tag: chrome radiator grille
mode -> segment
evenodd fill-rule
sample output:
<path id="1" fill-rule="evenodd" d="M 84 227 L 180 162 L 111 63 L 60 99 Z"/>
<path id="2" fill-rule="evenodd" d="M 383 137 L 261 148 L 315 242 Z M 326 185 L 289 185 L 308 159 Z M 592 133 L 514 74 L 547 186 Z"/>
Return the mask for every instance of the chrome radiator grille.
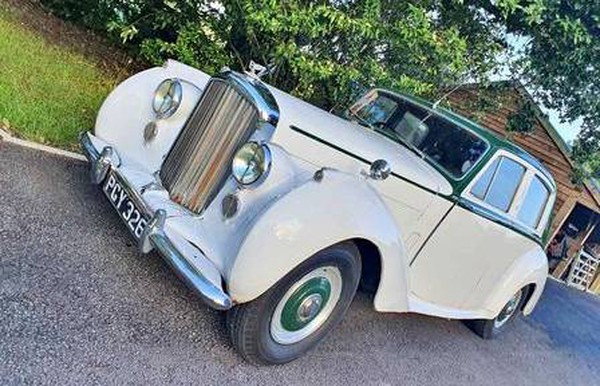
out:
<path id="1" fill-rule="evenodd" d="M 240 94 L 237 89 L 227 83 L 214 78 L 208 84 L 199 102 L 181 132 L 164 162 L 160 172 L 161 181 L 170 194 L 171 199 L 194 212 L 199 213 L 210 204 L 229 176 L 231 161 L 238 148 L 247 141 L 256 125 L 258 117 L 257 108 Z"/>

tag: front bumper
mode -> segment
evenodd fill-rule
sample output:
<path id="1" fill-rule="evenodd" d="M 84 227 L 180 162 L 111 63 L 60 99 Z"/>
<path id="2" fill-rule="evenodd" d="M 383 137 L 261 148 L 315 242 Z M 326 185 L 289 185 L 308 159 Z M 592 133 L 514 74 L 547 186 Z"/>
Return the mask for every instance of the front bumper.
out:
<path id="1" fill-rule="evenodd" d="M 139 241 L 140 250 L 145 254 L 155 248 L 183 281 L 201 297 L 206 304 L 215 309 L 222 310 L 230 309 L 233 305 L 232 301 L 222 288 L 207 278 L 205 274 L 190 263 L 192 256 L 187 256 L 167 234 L 165 230 L 166 212 L 162 209 L 158 209 L 153 212 L 136 189 L 129 185 L 127 180 L 119 170 L 120 158 L 114 149 L 108 145 L 99 150 L 92 140 L 93 136 L 88 132 L 81 134 L 80 143 L 85 155 L 89 161 L 91 166 L 90 171 L 91 183 L 98 185 L 102 183 L 111 169 L 117 176 L 129 196 L 138 206 L 150 220 Z"/>

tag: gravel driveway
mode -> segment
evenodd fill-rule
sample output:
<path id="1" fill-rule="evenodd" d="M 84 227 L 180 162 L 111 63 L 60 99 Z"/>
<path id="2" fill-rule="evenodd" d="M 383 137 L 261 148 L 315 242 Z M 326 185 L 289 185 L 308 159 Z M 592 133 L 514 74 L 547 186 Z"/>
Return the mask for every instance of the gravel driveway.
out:
<path id="1" fill-rule="evenodd" d="M 367 297 L 359 294 L 341 326 L 324 342 L 306 357 L 284 366 L 257 368 L 246 364 L 231 347 L 223 325 L 223 315 L 205 307 L 175 276 L 157 255 L 140 256 L 128 233 L 99 189 L 88 184 L 87 165 L 0 142 L 0 332 L 0 381 L 4 384 L 36 383 L 45 384 L 166 384 L 243 384 L 412 385 L 540 385 L 561 384 L 600 385 L 600 300 L 550 282 L 537 311 L 529 318 L 516 320 L 511 332 L 493 341 L 480 340 L 459 322 L 414 315 L 378 314 L 372 311 Z"/>

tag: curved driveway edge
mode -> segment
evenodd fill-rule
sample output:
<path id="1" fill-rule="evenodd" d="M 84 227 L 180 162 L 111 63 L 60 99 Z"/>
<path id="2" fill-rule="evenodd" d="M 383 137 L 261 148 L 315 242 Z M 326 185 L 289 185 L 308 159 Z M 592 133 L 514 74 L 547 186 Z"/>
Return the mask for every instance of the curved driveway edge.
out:
<path id="1" fill-rule="evenodd" d="M 87 159 L 81 154 L 49 146 L 26 140 L 21 139 L 13 136 L 9 133 L 1 128 L 0 129 L 0 140 L 20 146 L 43 152 L 73 159 L 87 162 Z"/>

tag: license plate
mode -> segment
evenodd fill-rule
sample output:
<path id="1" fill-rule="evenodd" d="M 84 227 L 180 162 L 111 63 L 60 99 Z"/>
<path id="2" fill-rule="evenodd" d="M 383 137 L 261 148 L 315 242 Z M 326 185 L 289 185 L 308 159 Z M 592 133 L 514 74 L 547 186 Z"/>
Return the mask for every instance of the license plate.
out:
<path id="1" fill-rule="evenodd" d="M 104 185 L 103 190 L 106 195 L 136 239 L 140 239 L 148 220 L 142 215 L 142 211 L 139 210 L 129 196 L 113 172 L 111 171 L 108 176 Z"/>

